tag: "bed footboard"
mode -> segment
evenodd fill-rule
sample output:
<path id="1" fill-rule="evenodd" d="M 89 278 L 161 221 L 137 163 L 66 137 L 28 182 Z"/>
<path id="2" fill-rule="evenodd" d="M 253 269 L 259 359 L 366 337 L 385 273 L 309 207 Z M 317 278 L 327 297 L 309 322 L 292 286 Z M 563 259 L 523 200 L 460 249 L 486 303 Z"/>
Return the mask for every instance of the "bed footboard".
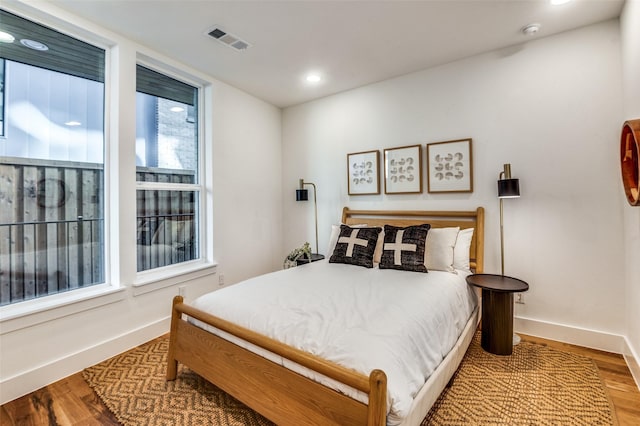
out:
<path id="1" fill-rule="evenodd" d="M 382 426 L 386 424 L 386 403 L 387 381 L 385 373 L 380 370 L 374 370 L 367 376 L 322 359 L 211 315 L 184 304 L 182 296 L 176 296 L 173 302 L 166 380 L 175 380 L 179 361 L 209 381 L 277 424 L 314 425 L 357 425 Z M 182 314 L 188 315 L 308 368 L 368 394 L 369 400 L 368 405 L 353 399 L 202 329 L 182 319 Z"/>

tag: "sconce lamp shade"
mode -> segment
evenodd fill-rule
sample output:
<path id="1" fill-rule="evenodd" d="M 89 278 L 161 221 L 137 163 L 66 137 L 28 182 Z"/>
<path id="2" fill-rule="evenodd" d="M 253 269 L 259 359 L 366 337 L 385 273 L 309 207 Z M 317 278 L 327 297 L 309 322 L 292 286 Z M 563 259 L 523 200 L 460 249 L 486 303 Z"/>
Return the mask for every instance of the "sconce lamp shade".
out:
<path id="1" fill-rule="evenodd" d="M 308 201 L 308 190 L 306 189 L 297 189 L 296 192 L 296 201 Z"/>
<path id="2" fill-rule="evenodd" d="M 515 198 L 520 197 L 519 179 L 502 179 L 498 181 L 498 198 Z"/>

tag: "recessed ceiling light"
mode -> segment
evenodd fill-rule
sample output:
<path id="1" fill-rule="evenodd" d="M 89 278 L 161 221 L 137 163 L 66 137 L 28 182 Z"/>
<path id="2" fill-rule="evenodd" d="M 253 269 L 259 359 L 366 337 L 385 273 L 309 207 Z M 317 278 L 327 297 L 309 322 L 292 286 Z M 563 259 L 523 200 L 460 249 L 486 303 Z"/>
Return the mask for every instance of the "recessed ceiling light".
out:
<path id="1" fill-rule="evenodd" d="M 321 79 L 320 75 L 316 74 L 310 74 L 306 76 L 306 81 L 310 82 L 311 83 L 316 83 L 321 81 Z"/>
<path id="2" fill-rule="evenodd" d="M 72 126 L 70 127 L 79 126 L 82 124 L 78 121 L 73 120 L 63 123 L 67 126 Z"/>
<path id="3" fill-rule="evenodd" d="M 15 37 L 9 33 L 2 31 L 0 31 L 0 42 L 7 43 L 13 43 L 13 42 L 15 39 Z"/>
<path id="4" fill-rule="evenodd" d="M 176 106 L 172 107 L 170 109 L 171 112 L 183 112 L 184 110 L 184 108 Z"/>
<path id="5" fill-rule="evenodd" d="M 562 5 L 570 2 L 572 0 L 550 0 L 550 4 L 555 6 L 560 5 Z"/>
<path id="6" fill-rule="evenodd" d="M 28 39 L 21 39 L 20 42 L 25 46 L 31 49 L 39 51 L 45 51 L 49 50 L 48 46 L 43 43 L 36 41 Z"/>
<path id="7" fill-rule="evenodd" d="M 540 29 L 541 25 L 537 23 L 533 23 L 526 26 L 522 28 L 521 32 L 525 35 L 530 36 L 536 34 Z"/>

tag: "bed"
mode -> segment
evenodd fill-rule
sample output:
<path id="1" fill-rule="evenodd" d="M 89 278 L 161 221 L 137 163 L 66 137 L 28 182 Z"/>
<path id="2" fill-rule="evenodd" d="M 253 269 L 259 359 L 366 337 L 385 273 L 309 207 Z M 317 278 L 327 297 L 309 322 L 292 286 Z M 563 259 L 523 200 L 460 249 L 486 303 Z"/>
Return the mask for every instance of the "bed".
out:
<path id="1" fill-rule="evenodd" d="M 178 362 L 183 364 L 228 393 L 277 424 L 288 425 L 380 425 L 390 424 L 413 425 L 419 424 L 455 372 L 470 342 L 479 320 L 477 302 L 466 319 L 460 324 L 459 331 L 442 359 L 415 392 L 408 408 L 401 418 L 391 416 L 392 393 L 395 375 L 389 379 L 383 369 L 371 368 L 365 373 L 317 355 L 321 350 L 302 350 L 263 333 L 255 331 L 255 327 L 239 325 L 240 321 L 224 319 L 213 311 L 186 304 L 178 295 L 173 302 L 167 373 L 167 380 L 176 380 Z M 429 223 L 432 229 L 457 227 L 461 230 L 474 228 L 469 247 L 468 266 L 474 272 L 483 272 L 484 209 L 480 207 L 473 211 L 391 211 L 351 210 L 344 207 L 341 221 L 348 226 L 381 227 L 388 224 L 400 227 Z M 285 271 L 267 274 L 263 280 L 272 281 L 284 274 L 300 279 L 302 273 L 319 274 L 326 270 L 365 270 L 359 267 L 340 265 L 332 266 L 315 263 L 295 268 L 294 272 Z M 373 276 L 379 272 L 364 271 L 362 275 Z M 420 274 L 406 272 L 415 281 Z M 232 287 L 242 288 L 251 285 L 246 282 Z M 437 277 L 436 272 L 423 275 Z M 394 274 L 395 270 L 381 273 Z"/>

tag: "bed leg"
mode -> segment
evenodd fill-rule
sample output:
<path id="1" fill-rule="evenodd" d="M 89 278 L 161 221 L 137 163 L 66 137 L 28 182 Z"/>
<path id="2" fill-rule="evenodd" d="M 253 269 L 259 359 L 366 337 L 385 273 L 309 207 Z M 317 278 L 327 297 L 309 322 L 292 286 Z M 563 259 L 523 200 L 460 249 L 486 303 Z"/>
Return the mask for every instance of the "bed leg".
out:
<path id="1" fill-rule="evenodd" d="M 178 362 L 175 357 L 175 348 L 177 337 L 177 329 L 178 323 L 181 319 L 181 314 L 175 309 L 176 305 L 183 303 L 183 296 L 175 296 L 173 300 L 169 341 L 169 345 L 167 363 L 166 378 L 169 382 L 175 380 L 177 376 L 177 372 Z"/>
<path id="2" fill-rule="evenodd" d="M 369 398 L 368 417 L 367 426 L 382 426 L 386 425 L 386 410 L 387 378 L 384 372 L 376 369 L 371 372 L 369 376 L 370 387 Z"/>

